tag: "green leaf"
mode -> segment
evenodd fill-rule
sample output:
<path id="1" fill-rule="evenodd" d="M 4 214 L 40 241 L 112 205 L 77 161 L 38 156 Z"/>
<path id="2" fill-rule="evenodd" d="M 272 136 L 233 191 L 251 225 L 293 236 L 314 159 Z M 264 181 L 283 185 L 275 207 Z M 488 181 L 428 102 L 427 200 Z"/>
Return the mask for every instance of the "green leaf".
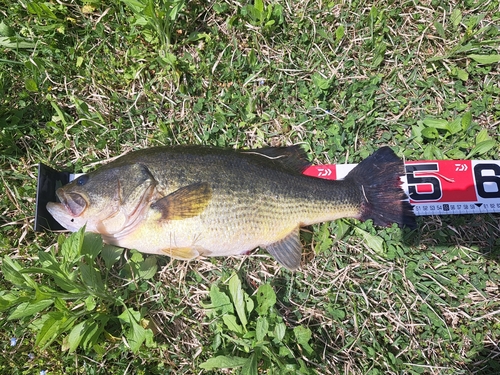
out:
<path id="1" fill-rule="evenodd" d="M 73 327 L 73 328 L 69 334 L 65 339 L 63 343 L 62 349 L 63 351 L 67 350 L 71 353 L 75 351 L 78 347 L 83 337 L 83 332 L 88 324 L 89 324 L 88 320 L 80 323 Z"/>
<path id="2" fill-rule="evenodd" d="M 472 122 L 472 113 L 470 112 L 466 112 L 462 117 L 461 122 L 462 128 L 463 130 L 467 130 L 471 124 Z"/>
<path id="3" fill-rule="evenodd" d="M 94 290 L 101 293 L 106 293 L 105 289 L 100 272 L 93 267 L 93 265 L 89 265 L 85 263 L 81 262 L 79 268 L 80 268 L 81 276 L 80 274 L 81 279 L 85 285 Z"/>
<path id="4" fill-rule="evenodd" d="M 239 357 L 235 356 L 225 356 L 221 355 L 216 357 L 208 359 L 208 360 L 202 363 L 199 367 L 206 370 L 219 369 L 230 369 L 242 367 L 246 362 L 248 358 Z"/>
<path id="5" fill-rule="evenodd" d="M 145 280 L 153 278 L 156 274 L 157 270 L 157 258 L 154 256 L 150 255 L 141 263 L 138 272 L 140 277 Z"/>
<path id="6" fill-rule="evenodd" d="M 85 307 L 87 311 L 93 311 L 97 305 L 96 301 L 94 297 L 95 296 L 89 295 L 85 300 Z"/>
<path id="7" fill-rule="evenodd" d="M 83 238 L 83 242 L 81 246 L 81 254 L 89 256 L 89 258 L 93 260 L 98 256 L 101 251 L 103 247 L 103 242 L 101 236 L 98 234 L 89 232 L 85 232 Z"/>
<path id="8" fill-rule="evenodd" d="M 78 260 L 80 256 L 80 252 L 83 244 L 85 227 L 83 227 L 76 232 L 71 234 L 62 245 L 61 250 L 61 254 L 63 258 L 62 261 L 65 263 L 69 264 L 73 263 Z"/>
<path id="9" fill-rule="evenodd" d="M 46 300 L 43 300 L 35 302 L 24 302 L 18 305 L 10 315 L 9 314 L 8 320 L 13 320 L 20 319 L 25 317 L 32 316 L 50 306 L 54 302 L 51 298 Z"/>
<path id="10" fill-rule="evenodd" d="M 343 24 L 342 24 L 338 26 L 335 32 L 336 41 L 338 42 L 344 37 L 345 33 L 345 28 Z"/>
<path id="11" fill-rule="evenodd" d="M 235 316 L 230 314 L 227 314 L 222 317 L 224 322 L 228 328 L 228 329 L 239 334 L 243 334 L 244 332 L 242 326 L 238 324 Z"/>
<path id="12" fill-rule="evenodd" d="M 143 328 L 139 323 L 140 317 L 140 313 L 128 307 L 118 318 L 124 321 L 130 325 L 130 326 L 125 336 L 127 340 L 127 344 L 134 353 L 137 353 L 141 346 L 146 340 L 151 341 L 152 337 L 152 330 Z"/>
<path id="13" fill-rule="evenodd" d="M 449 123 L 448 129 L 451 134 L 455 134 L 461 131 L 462 129 L 462 125 L 461 120 L 463 120 L 459 117 L 456 118 L 456 119 L 450 122 Z"/>
<path id="14" fill-rule="evenodd" d="M 492 139 L 490 139 L 481 142 L 477 144 L 476 145 L 466 157 L 466 159 L 469 159 L 475 155 L 480 155 L 485 153 L 492 149 L 492 148 L 496 146 L 496 141 Z"/>
<path id="15" fill-rule="evenodd" d="M 33 289 L 37 289 L 37 285 L 33 279 L 27 275 L 25 275 L 20 272 L 23 268 L 18 262 L 13 260 L 10 257 L 6 256 L 3 259 L 1 268 L 4 278 L 13 284 L 19 287 L 28 287 Z"/>
<path id="16" fill-rule="evenodd" d="M 443 119 L 430 118 L 428 117 L 423 119 L 423 122 L 426 126 L 437 129 L 448 130 L 448 121 L 447 121 Z"/>
<path id="17" fill-rule="evenodd" d="M 256 295 L 257 301 L 257 305 L 256 312 L 261 316 L 266 316 L 269 312 L 270 308 L 272 308 L 276 303 L 276 295 L 272 287 L 268 284 L 262 284 L 258 289 Z"/>
<path id="18" fill-rule="evenodd" d="M 268 333 L 269 325 L 267 318 L 261 316 L 257 318 L 256 327 L 256 337 L 257 341 L 263 341 Z"/>
<path id="19" fill-rule="evenodd" d="M 380 236 L 373 235 L 359 228 L 355 228 L 356 232 L 362 235 L 364 239 L 365 244 L 379 255 L 384 254 L 383 240 Z"/>
<path id="20" fill-rule="evenodd" d="M 434 27 L 435 27 L 438 34 L 441 38 L 445 38 L 446 36 L 445 31 L 441 23 L 437 22 L 434 22 Z"/>
<path id="21" fill-rule="evenodd" d="M 118 262 L 120 258 L 123 253 L 124 249 L 122 248 L 111 245 L 104 245 L 102 250 L 101 251 L 101 255 L 105 263 L 107 269 L 110 270 L 113 265 L 117 262 Z"/>
<path id="22" fill-rule="evenodd" d="M 74 323 L 77 316 L 69 317 L 64 314 L 60 312 L 49 312 L 42 317 L 41 321 L 42 325 L 36 337 L 35 344 L 44 348 L 51 344 L 58 336 L 60 334 L 71 327 Z"/>
<path id="23" fill-rule="evenodd" d="M 245 302 L 244 293 L 242 289 L 240 280 L 237 274 L 233 274 L 229 280 L 229 291 L 239 319 L 242 325 L 244 330 L 246 331 L 247 319 L 245 309 Z"/>
<path id="24" fill-rule="evenodd" d="M 283 339 L 286 333 L 286 327 L 285 323 L 281 322 L 280 322 L 275 325 L 275 326 L 273 334 L 274 334 L 275 339 L 279 342 L 281 342 Z"/>
<path id="25" fill-rule="evenodd" d="M 429 127 L 422 129 L 421 134 L 424 137 L 428 139 L 435 139 L 439 137 L 439 134 L 436 128 L 430 127 Z"/>
<path id="26" fill-rule="evenodd" d="M 310 329 L 302 326 L 298 326 L 293 329 L 298 344 L 302 346 L 302 347 L 308 354 L 312 354 L 313 353 L 313 349 L 309 344 L 309 342 L 312 336 L 312 333 Z"/>
<path id="27" fill-rule="evenodd" d="M 25 80 L 25 87 L 28 91 L 33 92 L 39 92 L 37 84 L 35 80 L 31 78 L 29 78 Z"/>
<path id="28" fill-rule="evenodd" d="M 475 143 L 478 144 L 484 141 L 491 139 L 491 138 L 489 135 L 487 130 L 486 129 L 482 129 L 476 136 L 475 139 Z"/>
<path id="29" fill-rule="evenodd" d="M 0 21 L 0 35 L 5 37 L 9 37 L 14 35 L 14 29 L 7 25 L 2 21 L 1 23 Z"/>
<path id="30" fill-rule="evenodd" d="M 228 295 L 220 291 L 219 287 L 213 283 L 210 288 L 210 294 L 211 304 L 207 305 L 202 304 L 203 308 L 213 309 L 221 313 L 221 314 L 232 313 L 234 312 L 234 308 Z"/>
<path id="31" fill-rule="evenodd" d="M 0 37 L 0 47 L 14 49 L 30 49 L 35 47 L 37 43 L 26 41 L 18 37 Z"/>
<path id="32" fill-rule="evenodd" d="M 82 338 L 80 342 L 80 346 L 87 350 L 93 346 L 98 343 L 98 339 L 104 328 L 105 323 L 108 319 L 104 319 L 104 321 L 98 320 L 97 322 L 96 320 L 88 321 L 89 324 L 86 326 L 84 331 L 82 335 Z"/>
<path id="33" fill-rule="evenodd" d="M 241 372 L 242 375 L 258 375 L 257 361 L 259 359 L 256 353 L 252 353 L 243 366 Z"/>
<path id="34" fill-rule="evenodd" d="M 500 62 L 500 54 L 481 55 L 477 54 L 470 54 L 466 56 L 481 64 L 487 65 L 494 64 Z"/>
<path id="35" fill-rule="evenodd" d="M 460 23 L 462 19 L 462 13 L 459 8 L 455 8 L 452 12 L 450 18 L 451 21 L 453 26 L 454 27 L 456 28 Z"/>
<path id="36" fill-rule="evenodd" d="M 331 81 L 330 79 L 326 79 L 322 77 L 319 73 L 314 73 L 312 76 L 312 81 L 314 85 L 318 88 L 322 90 L 328 90 L 329 86 L 330 88 Z"/>

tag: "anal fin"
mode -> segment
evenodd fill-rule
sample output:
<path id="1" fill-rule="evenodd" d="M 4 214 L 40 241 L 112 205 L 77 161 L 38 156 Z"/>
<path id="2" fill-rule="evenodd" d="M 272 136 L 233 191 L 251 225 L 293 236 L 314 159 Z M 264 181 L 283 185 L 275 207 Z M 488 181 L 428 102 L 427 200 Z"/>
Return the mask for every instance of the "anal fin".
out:
<path id="1" fill-rule="evenodd" d="M 283 266 L 290 270 L 296 270 L 300 266 L 302 254 L 302 246 L 300 240 L 300 236 L 299 229 L 298 227 L 295 229 L 284 238 L 276 242 L 266 246 L 267 251 Z"/>

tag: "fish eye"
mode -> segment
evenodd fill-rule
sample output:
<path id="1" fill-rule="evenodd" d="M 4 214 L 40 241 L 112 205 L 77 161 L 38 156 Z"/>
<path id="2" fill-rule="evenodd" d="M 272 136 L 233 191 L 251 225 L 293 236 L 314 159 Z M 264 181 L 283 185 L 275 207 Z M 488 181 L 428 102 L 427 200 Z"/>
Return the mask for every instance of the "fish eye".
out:
<path id="1" fill-rule="evenodd" d="M 82 186 L 86 184 L 89 178 L 88 175 L 82 175 L 76 179 L 76 183 L 78 186 Z"/>

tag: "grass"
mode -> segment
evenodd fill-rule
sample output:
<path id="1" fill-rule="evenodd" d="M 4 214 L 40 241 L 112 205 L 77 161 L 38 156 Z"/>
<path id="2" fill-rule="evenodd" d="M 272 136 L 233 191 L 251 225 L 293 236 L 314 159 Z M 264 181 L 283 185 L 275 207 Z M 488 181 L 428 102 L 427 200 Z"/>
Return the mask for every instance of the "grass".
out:
<path id="1" fill-rule="evenodd" d="M 2 256 L 0 342 L 0 370 L 14 374 L 73 374 L 257 373 L 366 374 L 500 374 L 499 215 L 421 217 L 415 233 L 346 220 L 314 226 L 303 231 L 304 267 L 294 274 L 281 268 L 261 250 L 247 258 L 203 259 L 187 262 L 141 256 L 129 251 L 117 253 L 113 261 L 99 249 L 89 256 L 87 244 L 66 260 L 64 236 L 32 232 L 37 162 L 77 171 L 93 169 L 102 160 L 130 150 L 156 145 L 196 143 L 238 148 L 302 143 L 314 163 L 358 162 L 384 144 L 408 159 L 497 159 L 500 153 L 499 0 L 457 1 L 254 1 L 131 1 L 45 2 L 24 0 L 4 3 L 0 15 L 0 252 Z M 58 299 L 62 283 L 38 267 L 68 264 L 63 274 L 70 274 L 80 294 Z M 22 301 L 53 299 L 52 305 L 22 315 L 8 298 Z M 104 317 L 108 319 L 98 335 L 70 333 L 81 322 Z M 65 332 L 46 336 L 48 320 L 58 316 L 76 320 Z M 223 356 L 238 368 L 204 370 Z M 255 309 L 237 305 L 234 293 L 246 294 Z M 233 303 L 233 313 L 214 306 L 218 297 Z M 24 273 L 6 273 L 10 258 Z M 94 291 L 101 277 L 104 296 Z M 144 335 L 141 345 L 129 345 L 140 334 Z M 381 248 L 364 239 L 384 240 Z M 257 291 L 267 290 L 273 291 L 264 299 Z M 235 325 L 228 324 L 226 314 L 233 315 Z"/>

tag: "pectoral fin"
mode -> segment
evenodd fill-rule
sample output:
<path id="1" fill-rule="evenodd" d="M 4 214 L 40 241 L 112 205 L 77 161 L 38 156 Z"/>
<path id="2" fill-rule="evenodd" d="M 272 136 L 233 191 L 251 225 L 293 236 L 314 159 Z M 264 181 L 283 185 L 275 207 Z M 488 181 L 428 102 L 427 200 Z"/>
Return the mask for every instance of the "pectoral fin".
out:
<path id="1" fill-rule="evenodd" d="M 266 246 L 267 251 L 282 265 L 287 268 L 291 270 L 296 270 L 300 266 L 302 254 L 302 246 L 300 242 L 299 232 L 299 228 L 297 228 L 281 240 Z"/>
<path id="2" fill-rule="evenodd" d="M 161 220 L 178 220 L 190 218 L 197 216 L 203 212 L 210 202 L 212 195 L 212 191 L 208 183 L 196 183 L 181 188 L 166 196 L 160 199 L 151 205 L 151 209 L 161 213 Z"/>

